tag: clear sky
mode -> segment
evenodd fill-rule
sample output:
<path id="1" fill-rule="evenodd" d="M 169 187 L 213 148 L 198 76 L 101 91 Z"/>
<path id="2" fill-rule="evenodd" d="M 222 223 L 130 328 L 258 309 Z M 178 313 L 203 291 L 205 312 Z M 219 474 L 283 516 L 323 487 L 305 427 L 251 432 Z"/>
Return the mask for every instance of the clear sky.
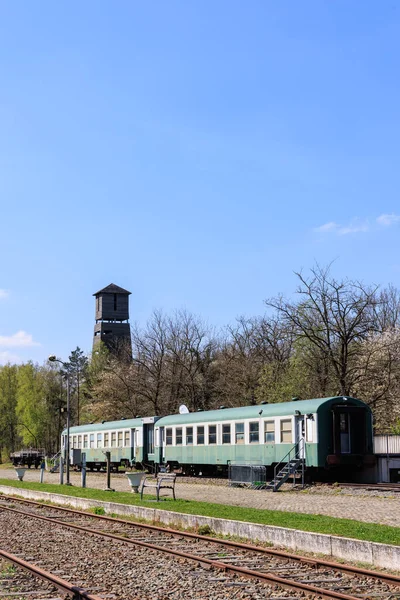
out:
<path id="1" fill-rule="evenodd" d="M 65 359 L 76 346 L 90 352 L 94 322 L 94 292 L 112 282 L 131 291 L 131 320 L 143 324 L 156 307 L 169 312 L 183 307 L 218 327 L 231 322 L 239 315 L 263 314 L 265 297 L 294 292 L 296 281 L 292 271 L 335 260 L 334 274 L 376 283 L 400 285 L 400 77 L 400 4 L 395 0 L 238 1 L 234 0 L 66 1 L 11 2 L 0 1 L 0 199 L 1 203 L 0 268 L 0 363 L 31 360 L 42 362 L 52 352 Z"/>

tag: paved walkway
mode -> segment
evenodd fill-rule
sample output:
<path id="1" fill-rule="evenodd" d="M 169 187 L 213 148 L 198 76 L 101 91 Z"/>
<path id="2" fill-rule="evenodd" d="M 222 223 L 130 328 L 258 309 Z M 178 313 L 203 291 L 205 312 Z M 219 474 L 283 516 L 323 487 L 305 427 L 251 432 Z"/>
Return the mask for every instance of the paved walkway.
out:
<path id="1" fill-rule="evenodd" d="M 400 493 L 391 496 L 387 493 L 376 492 L 372 494 L 364 491 L 335 488 L 322 486 L 318 486 L 302 491 L 280 491 L 276 493 L 239 488 L 228 487 L 226 483 L 219 485 L 214 482 L 206 483 L 188 483 L 186 479 L 182 481 L 178 480 L 176 486 L 177 497 L 182 499 L 202 501 L 246 507 L 312 514 L 318 514 L 390 525 L 400 527 Z M 87 473 L 87 487 L 104 489 L 106 482 L 106 473 Z M 113 474 L 111 480 L 112 487 L 118 491 L 130 491 L 126 477 L 122 474 Z M 39 481 L 39 471 L 32 469 L 26 471 L 24 481 Z M 0 478 L 16 479 L 16 475 L 13 469 L 0 469 Z M 45 483 L 59 483 L 59 474 L 45 473 Z M 71 484 L 79 486 L 81 481 L 80 473 L 71 472 Z"/>

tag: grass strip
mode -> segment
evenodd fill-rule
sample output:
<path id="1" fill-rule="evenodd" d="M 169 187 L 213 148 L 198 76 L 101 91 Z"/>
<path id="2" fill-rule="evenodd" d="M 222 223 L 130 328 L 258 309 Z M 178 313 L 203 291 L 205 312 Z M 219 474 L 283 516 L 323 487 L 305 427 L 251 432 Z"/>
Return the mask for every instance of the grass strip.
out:
<path id="1" fill-rule="evenodd" d="M 92 488 L 83 488 L 52 484 L 43 484 L 32 482 L 21 482 L 13 480 L 0 478 L 0 485 L 10 486 L 19 489 L 27 489 L 95 500 L 147 507 L 176 512 L 261 524 L 277 526 L 306 531 L 395 545 L 400 545 L 400 528 L 390 526 L 320 515 L 240 507 L 228 505 L 186 500 L 174 500 L 167 497 L 155 504 L 152 496 L 146 496 L 141 502 L 139 494 L 133 494 L 129 492 L 109 492 Z"/>

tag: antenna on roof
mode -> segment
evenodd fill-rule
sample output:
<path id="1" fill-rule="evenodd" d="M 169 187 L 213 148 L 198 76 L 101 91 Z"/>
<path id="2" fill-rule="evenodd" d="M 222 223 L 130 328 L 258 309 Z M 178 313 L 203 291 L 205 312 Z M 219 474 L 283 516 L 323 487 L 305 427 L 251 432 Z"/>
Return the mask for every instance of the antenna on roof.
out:
<path id="1" fill-rule="evenodd" d="M 179 414 L 188 414 L 190 412 L 186 405 L 182 404 L 181 406 L 180 404 L 179 410 Z"/>

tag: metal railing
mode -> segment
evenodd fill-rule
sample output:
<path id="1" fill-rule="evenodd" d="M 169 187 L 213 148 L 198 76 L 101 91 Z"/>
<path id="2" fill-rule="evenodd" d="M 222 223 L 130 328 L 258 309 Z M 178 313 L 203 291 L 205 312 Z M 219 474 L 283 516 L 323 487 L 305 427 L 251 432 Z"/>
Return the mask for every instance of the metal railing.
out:
<path id="1" fill-rule="evenodd" d="M 273 490 L 276 491 L 284 481 L 277 481 L 278 476 L 286 467 L 288 470 L 285 480 L 292 474 L 294 475 L 301 464 L 302 485 L 304 488 L 304 465 L 305 461 L 304 456 L 300 456 L 305 453 L 304 438 L 300 438 L 296 443 L 281 460 L 274 468 Z M 290 465 L 291 461 L 296 461 L 291 467 Z"/>

